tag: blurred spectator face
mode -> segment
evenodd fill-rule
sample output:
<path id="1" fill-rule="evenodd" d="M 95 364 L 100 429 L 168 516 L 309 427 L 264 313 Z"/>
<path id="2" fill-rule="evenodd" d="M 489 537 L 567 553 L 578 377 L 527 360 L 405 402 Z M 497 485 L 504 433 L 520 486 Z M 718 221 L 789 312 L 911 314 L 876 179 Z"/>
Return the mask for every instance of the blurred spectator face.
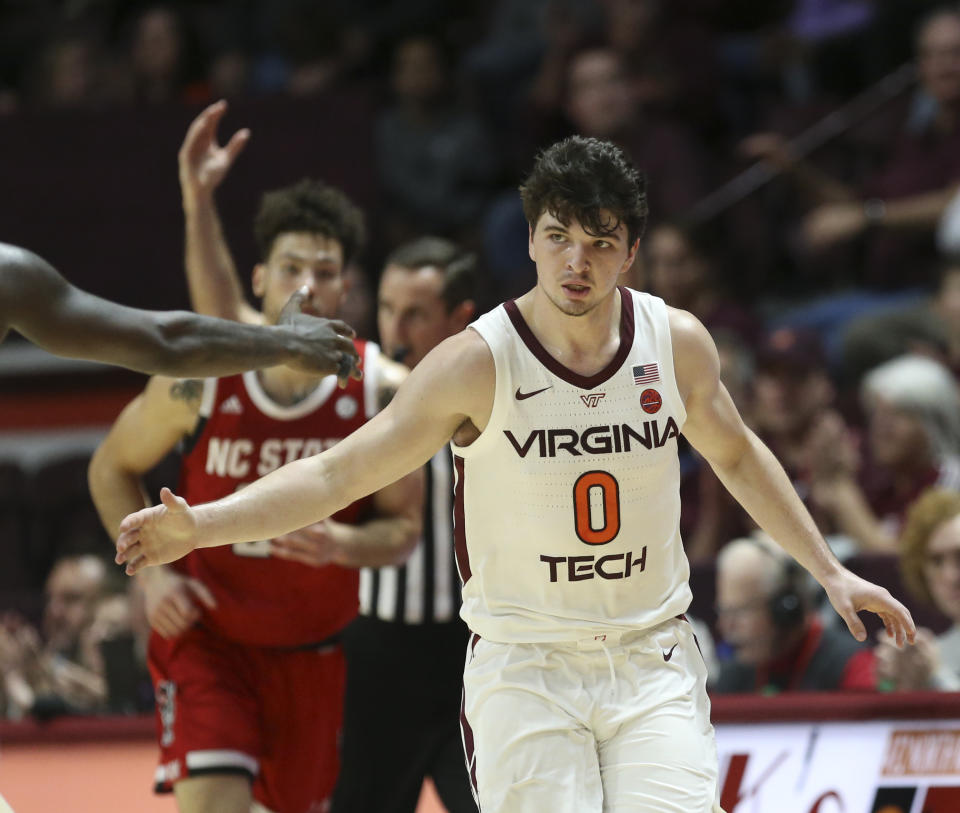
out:
<path id="1" fill-rule="evenodd" d="M 57 651 L 69 651 L 75 647 L 85 629 L 91 622 L 98 602 L 103 592 L 106 575 L 106 568 L 102 561 L 92 556 L 79 556 L 61 560 L 56 564 L 47 581 L 45 589 L 46 597 L 43 619 L 43 630 L 48 646 Z"/>
<path id="2" fill-rule="evenodd" d="M 448 311 L 443 297 L 444 277 L 442 270 L 434 266 L 417 269 L 410 269 L 388 264 L 381 279 L 378 298 L 378 324 L 382 347 L 389 357 L 398 359 L 411 368 L 418 364 L 430 350 L 460 328 L 452 324 L 454 317 Z"/>
<path id="3" fill-rule="evenodd" d="M 918 35 L 918 65 L 921 83 L 935 100 L 943 104 L 955 104 L 960 102 L 960 16 L 953 13 L 944 13 L 931 18 Z"/>
<path id="4" fill-rule="evenodd" d="M 923 574 L 931 595 L 937 608 L 955 622 L 960 622 L 960 514 L 940 525 L 931 536 L 927 544 L 923 562 Z"/>
<path id="5" fill-rule="evenodd" d="M 737 659 L 744 664 L 758 665 L 769 661 L 774 656 L 777 632 L 768 607 L 772 584 L 776 574 L 772 574 L 773 558 L 762 551 L 741 545 L 736 551 L 729 551 L 718 559 L 716 593 L 717 627 L 723 639 L 735 649 Z"/>
<path id="6" fill-rule="evenodd" d="M 228 51 L 218 55 L 212 62 L 209 71 L 209 80 L 212 97 L 217 98 L 232 98 L 242 95 L 247 88 L 248 64 L 245 55 L 239 51 Z"/>
<path id="7" fill-rule="evenodd" d="M 46 103 L 56 107 L 75 107 L 90 102 L 95 83 L 96 61 L 95 47 L 90 42 L 79 38 L 59 42 L 52 45 L 46 57 L 47 69 L 46 87 L 44 93 Z"/>
<path id="8" fill-rule="evenodd" d="M 805 432 L 821 412 L 831 405 L 834 397 L 834 390 L 826 371 L 817 338 L 813 334 L 787 329 L 773 332 L 757 355 L 757 367 L 754 379 L 753 398 L 755 425 L 763 432 L 778 435 L 796 435 Z"/>
<path id="9" fill-rule="evenodd" d="M 707 268 L 702 259 L 696 255 L 679 230 L 671 226 L 658 226 L 652 231 L 647 240 L 647 257 L 646 266 L 651 286 L 654 292 L 665 300 L 670 306 L 688 309 L 702 289 L 707 278 Z"/>
<path id="10" fill-rule="evenodd" d="M 428 38 L 409 38 L 400 43 L 395 53 L 392 80 L 394 90 L 398 97 L 416 102 L 430 102 L 437 98 L 442 92 L 445 86 L 445 75 L 444 62 L 436 44 Z"/>
<path id="11" fill-rule="evenodd" d="M 262 299 L 262 310 L 269 324 L 275 323 L 289 297 L 302 286 L 307 286 L 309 294 L 302 309 L 303 313 L 329 318 L 335 316 L 343 300 L 346 290 L 343 268 L 343 249 L 339 241 L 318 233 L 300 232 L 280 233 L 274 241 L 266 262 L 256 265 L 253 275 L 253 293 Z"/>
<path id="12" fill-rule="evenodd" d="M 583 135 L 604 138 L 615 136 L 629 124 L 635 112 L 635 105 L 618 56 L 611 48 L 584 50 L 572 59 L 568 68 L 566 113 L 578 132 Z"/>
<path id="13" fill-rule="evenodd" d="M 659 9 L 659 0 L 606 0 L 605 4 L 607 11 L 607 37 L 609 42 L 620 51 L 627 52 L 646 40 L 655 24 Z"/>
<path id="14" fill-rule="evenodd" d="M 880 465 L 894 469 L 915 467 L 918 463 L 932 463 L 933 452 L 922 421 L 908 410 L 898 407 L 878 395 L 870 405 L 868 426 L 872 457 Z"/>
<path id="15" fill-rule="evenodd" d="M 171 9 L 159 7 L 145 12 L 137 22 L 133 40 L 132 57 L 137 72 L 156 79 L 175 77 L 181 57 L 182 43 L 178 19 Z"/>

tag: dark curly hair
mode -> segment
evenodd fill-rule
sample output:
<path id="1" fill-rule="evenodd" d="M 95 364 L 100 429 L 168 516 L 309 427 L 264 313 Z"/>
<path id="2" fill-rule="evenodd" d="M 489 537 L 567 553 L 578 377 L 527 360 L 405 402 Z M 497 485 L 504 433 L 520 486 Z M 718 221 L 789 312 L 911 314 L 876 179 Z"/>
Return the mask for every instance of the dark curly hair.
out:
<path id="1" fill-rule="evenodd" d="M 599 236 L 611 234 L 623 223 L 626 227 L 630 246 L 642 235 L 646 223 L 647 207 L 644 178 L 620 148 L 610 142 L 579 136 L 571 136 L 538 153 L 533 169 L 520 188 L 525 217 L 533 229 L 543 213 L 549 213 L 566 226 L 573 220 L 577 220 L 588 234 Z"/>
<path id="2" fill-rule="evenodd" d="M 266 261 L 278 236 L 285 233 L 298 232 L 316 233 L 338 241 L 342 245 L 345 266 L 358 256 L 364 244 L 366 232 L 363 213 L 343 192 L 318 180 L 304 179 L 292 185 L 265 193 L 254 221 L 254 233 L 260 252 L 262 261 Z"/>

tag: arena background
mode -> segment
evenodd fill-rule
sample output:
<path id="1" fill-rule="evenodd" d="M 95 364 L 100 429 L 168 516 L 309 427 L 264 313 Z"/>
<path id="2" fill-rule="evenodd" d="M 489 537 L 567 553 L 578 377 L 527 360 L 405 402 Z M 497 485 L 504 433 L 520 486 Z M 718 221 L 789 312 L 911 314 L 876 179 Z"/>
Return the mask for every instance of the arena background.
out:
<path id="1" fill-rule="evenodd" d="M 815 333 L 844 417 L 855 427 L 864 423 L 857 392 L 861 373 L 842 355 L 843 330 L 870 313 L 907 311 L 932 291 L 944 246 L 939 217 L 929 217 L 906 233 L 883 223 L 892 201 L 926 192 L 948 194 L 960 184 L 960 118 L 924 154 L 922 138 L 945 111 L 960 111 L 960 42 L 944 45 L 937 88 L 924 84 L 914 65 L 916 26 L 943 4 L 910 0 L 483 0 L 256 0 L 157 4 L 116 0 L 0 2 L 0 240 L 35 250 L 79 287 L 126 304 L 159 309 L 190 307 L 182 265 L 183 229 L 175 156 L 188 124 L 204 105 L 223 96 L 231 103 L 220 136 L 248 126 L 254 135 L 217 197 L 226 233 L 245 283 L 257 256 L 250 226 L 261 192 L 309 175 L 343 188 L 367 213 L 371 241 L 357 267 L 348 318 L 375 339 L 373 297 L 382 260 L 399 241 L 425 231 L 453 236 L 477 252 L 484 275 L 484 305 L 523 291 L 533 280 L 514 190 L 539 147 L 574 131 L 619 140 L 647 173 L 651 199 L 651 229 L 673 222 L 696 231 L 698 248 L 710 259 L 709 293 L 735 315 L 717 328 L 748 352 L 763 350 L 769 332 L 784 328 Z M 69 552 L 110 552 L 84 487 L 86 460 L 112 419 L 145 381 L 131 372 L 55 359 L 13 336 L 0 347 L 0 610 L 40 623 L 45 579 L 55 558 Z M 65 810 L 172 810 L 172 802 L 149 794 L 154 757 L 149 716 L 91 717 L 0 722 L 0 789 L 20 812 Z M 787 154 L 854 189 L 853 207 L 813 229 L 820 203 L 783 162 Z M 906 595 L 893 557 L 858 556 L 851 561 L 908 600 L 922 622 L 941 632 L 950 622 Z M 713 626 L 713 549 L 694 563 L 695 614 Z M 643 257 L 632 272 L 631 284 L 658 292 Z M 589 52 L 613 55 L 613 62 L 576 62 Z M 439 810 L 429 786 L 420 810 Z M 747 141 L 760 133 L 776 133 L 781 140 Z"/>

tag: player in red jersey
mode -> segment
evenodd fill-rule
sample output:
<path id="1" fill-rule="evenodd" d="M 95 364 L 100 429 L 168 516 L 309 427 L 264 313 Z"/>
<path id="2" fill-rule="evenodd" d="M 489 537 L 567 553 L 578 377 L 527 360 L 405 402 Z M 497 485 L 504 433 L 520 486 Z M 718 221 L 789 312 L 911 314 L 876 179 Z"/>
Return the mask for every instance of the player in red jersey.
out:
<path id="1" fill-rule="evenodd" d="M 325 539 L 328 563 L 314 568 L 302 563 L 297 534 L 205 553 L 150 574 L 144 584 L 153 630 L 149 661 L 157 690 L 161 762 L 156 776 L 159 789 L 174 788 L 181 813 L 249 811 L 252 800 L 276 813 L 325 811 L 336 775 L 344 670 L 337 634 L 357 612 L 357 575 L 350 567 L 400 561 L 418 540 L 422 499 L 419 471 L 312 528 L 310 546 L 315 555 L 317 537 Z M 357 341 L 365 378 L 338 390 L 335 377 L 319 378 L 283 366 L 218 380 L 152 379 L 143 393 L 125 409 L 94 456 L 90 471 L 91 492 L 106 526 L 114 535 L 124 514 L 144 505 L 139 478 L 180 442 L 185 447 L 179 487 L 199 502 L 227 495 L 285 463 L 332 446 L 373 415 L 383 394 L 397 384 L 403 369 L 379 357 L 376 345 Z M 273 323 L 289 294 L 305 284 L 310 291 L 306 311 L 330 316 L 345 293 L 342 271 L 360 242 L 360 215 L 339 191 L 308 181 L 266 195 L 255 226 L 265 260 L 254 269 L 253 284 L 266 322 Z"/>

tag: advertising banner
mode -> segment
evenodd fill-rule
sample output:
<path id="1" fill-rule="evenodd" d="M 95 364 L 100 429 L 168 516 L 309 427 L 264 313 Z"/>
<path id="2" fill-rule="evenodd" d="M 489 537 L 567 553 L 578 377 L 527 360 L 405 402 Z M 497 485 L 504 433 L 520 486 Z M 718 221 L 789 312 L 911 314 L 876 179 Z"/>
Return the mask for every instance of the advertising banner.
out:
<path id="1" fill-rule="evenodd" d="M 960 813 L 960 719 L 951 720 L 722 724 L 716 727 L 720 768 L 721 805 L 727 813 Z"/>

